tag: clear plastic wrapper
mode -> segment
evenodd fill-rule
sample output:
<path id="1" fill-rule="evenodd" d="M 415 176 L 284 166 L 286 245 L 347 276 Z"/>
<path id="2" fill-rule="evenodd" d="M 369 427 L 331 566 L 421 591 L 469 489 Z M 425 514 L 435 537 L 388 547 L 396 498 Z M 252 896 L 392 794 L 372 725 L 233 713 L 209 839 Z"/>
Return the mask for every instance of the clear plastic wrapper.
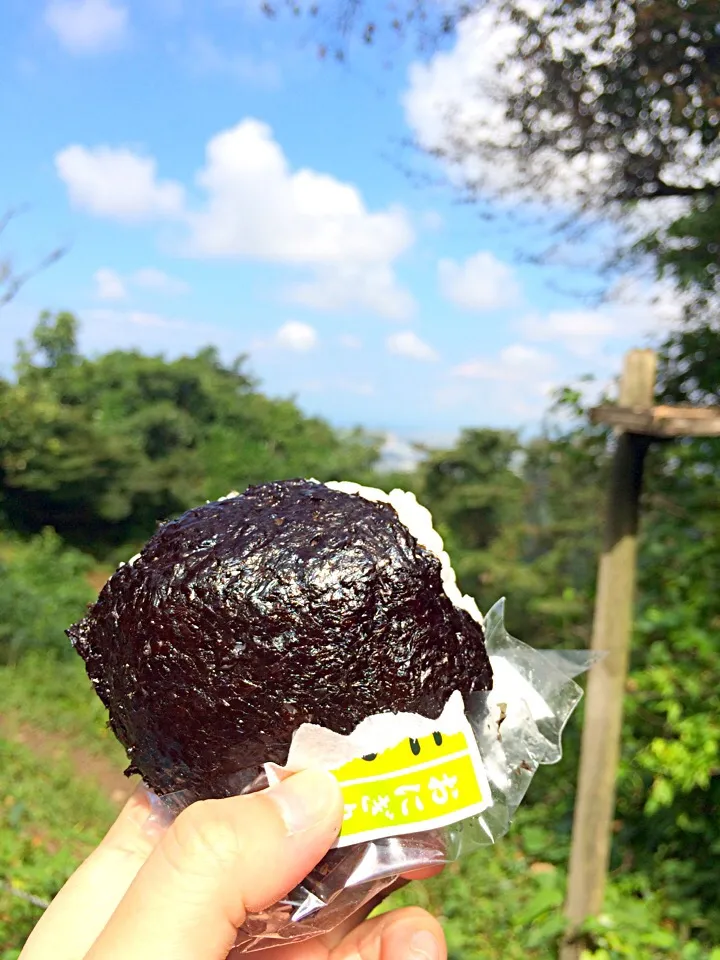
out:
<path id="1" fill-rule="evenodd" d="M 504 599 L 493 607 L 485 619 L 486 645 L 494 673 L 493 691 L 468 697 L 465 707 L 487 776 L 492 803 L 480 814 L 445 827 L 373 840 L 330 851 L 314 871 L 282 900 L 260 913 L 250 915 L 240 930 L 231 958 L 260 947 L 312 938 L 329 932 L 359 909 L 383 893 L 403 874 L 419 869 L 446 864 L 479 847 L 493 843 L 507 832 L 514 814 L 522 800 L 539 765 L 556 763 L 561 759 L 563 729 L 583 694 L 574 678 L 588 669 L 600 656 L 582 651 L 539 651 L 508 635 L 504 625 Z M 154 799 L 153 819 L 168 824 L 192 799 L 181 792 Z M 237 790 L 245 794 L 263 788 L 268 782 L 264 776 Z"/>

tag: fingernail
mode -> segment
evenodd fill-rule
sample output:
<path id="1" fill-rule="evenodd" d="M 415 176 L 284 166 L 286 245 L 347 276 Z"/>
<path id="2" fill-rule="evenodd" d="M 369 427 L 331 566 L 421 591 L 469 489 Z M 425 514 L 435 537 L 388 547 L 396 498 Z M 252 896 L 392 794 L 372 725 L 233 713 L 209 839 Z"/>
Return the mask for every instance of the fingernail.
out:
<path id="1" fill-rule="evenodd" d="M 439 960 L 440 956 L 440 950 L 439 945 L 435 937 L 428 930 L 422 930 L 416 932 L 412 937 L 410 943 L 410 948 L 407 956 L 407 960 Z"/>
<path id="2" fill-rule="evenodd" d="M 143 831 L 157 840 L 165 833 L 172 823 L 175 817 L 168 804 L 164 799 L 159 797 L 151 790 L 143 785 L 138 791 L 139 795 L 143 797 L 147 806 L 147 815 L 142 825 Z"/>
<path id="3" fill-rule="evenodd" d="M 277 806 L 290 835 L 300 833 L 317 826 L 328 818 L 338 805 L 339 786 L 330 773 L 320 770 L 307 770 L 286 779 L 269 789 L 267 794 Z"/>

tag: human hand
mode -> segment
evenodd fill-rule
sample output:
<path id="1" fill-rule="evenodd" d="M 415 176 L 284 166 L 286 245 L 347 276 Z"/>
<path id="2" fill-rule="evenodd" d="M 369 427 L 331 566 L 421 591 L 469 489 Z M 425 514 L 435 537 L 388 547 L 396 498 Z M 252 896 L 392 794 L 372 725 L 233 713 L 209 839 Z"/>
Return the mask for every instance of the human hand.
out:
<path id="1" fill-rule="evenodd" d="M 136 791 L 101 844 L 66 883 L 35 928 L 20 956 L 24 960 L 225 960 L 247 913 L 268 907 L 295 887 L 323 857 L 339 834 L 343 809 L 339 788 L 330 774 L 305 770 L 269 789 L 249 796 L 195 803 L 182 813 L 167 830 L 148 829 L 149 799 L 143 788 Z M 307 941 L 254 951 L 252 957 L 262 960 L 445 960 L 444 938 L 438 922 L 423 910 L 408 907 L 366 921 L 370 905 L 332 933 Z"/>

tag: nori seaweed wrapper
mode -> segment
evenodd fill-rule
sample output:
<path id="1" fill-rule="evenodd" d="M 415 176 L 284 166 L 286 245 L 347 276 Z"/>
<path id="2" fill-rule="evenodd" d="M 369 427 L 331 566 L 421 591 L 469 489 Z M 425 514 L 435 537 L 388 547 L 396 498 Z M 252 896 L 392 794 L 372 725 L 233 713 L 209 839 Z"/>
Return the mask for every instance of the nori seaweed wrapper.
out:
<path id="1" fill-rule="evenodd" d="M 203 505 L 160 527 L 136 559 L 120 568 L 107 583 L 86 617 L 67 631 L 110 715 L 110 725 L 130 757 L 129 773 L 139 773 L 158 795 L 185 790 L 195 799 L 232 795 L 252 781 L 265 761 L 284 763 L 294 729 L 308 721 L 347 735 L 368 715 L 389 711 L 410 711 L 436 719 L 453 690 L 469 693 L 492 689 L 492 675 L 481 625 L 451 602 L 442 587 L 439 559 L 412 536 L 391 507 L 302 479 L 253 486 L 244 494 Z"/>

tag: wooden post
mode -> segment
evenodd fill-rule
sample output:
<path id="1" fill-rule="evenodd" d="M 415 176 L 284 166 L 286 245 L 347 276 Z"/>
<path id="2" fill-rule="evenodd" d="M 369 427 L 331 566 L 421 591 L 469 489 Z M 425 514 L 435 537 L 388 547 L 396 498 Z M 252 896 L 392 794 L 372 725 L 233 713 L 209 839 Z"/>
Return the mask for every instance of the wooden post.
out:
<path id="1" fill-rule="evenodd" d="M 603 902 L 610 852 L 615 800 L 615 786 L 619 759 L 623 703 L 626 684 L 635 590 L 638 517 L 644 459 L 650 440 L 647 436 L 622 432 L 618 437 L 612 466 L 603 551 L 600 561 L 592 640 L 592 648 L 608 655 L 591 670 L 588 679 L 578 787 L 575 808 L 566 907 L 569 931 L 560 953 L 561 960 L 579 960 L 584 944 L 576 932 L 586 919 L 600 912 Z M 620 386 L 620 407 L 648 409 L 652 407 L 656 370 L 656 356 L 652 350 L 635 350 L 627 354 Z"/>

